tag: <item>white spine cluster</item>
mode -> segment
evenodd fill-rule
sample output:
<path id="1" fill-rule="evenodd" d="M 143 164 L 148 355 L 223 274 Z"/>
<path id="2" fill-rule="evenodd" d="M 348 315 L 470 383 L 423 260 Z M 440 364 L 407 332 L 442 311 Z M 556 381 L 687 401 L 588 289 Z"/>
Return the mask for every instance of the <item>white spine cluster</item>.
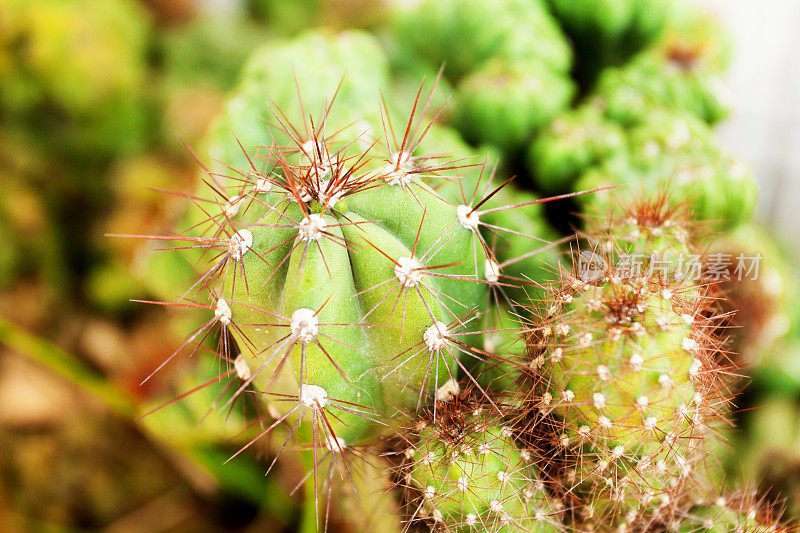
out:
<path id="1" fill-rule="evenodd" d="M 215 307 L 214 312 L 215 316 L 223 326 L 227 326 L 231 323 L 232 319 L 232 311 L 228 303 L 224 298 L 219 298 Z"/>
<path id="2" fill-rule="evenodd" d="M 311 213 L 300 222 L 298 226 L 298 234 L 301 241 L 318 241 L 323 238 L 327 224 L 323 217 L 315 213 Z"/>
<path id="3" fill-rule="evenodd" d="M 409 257 L 400 257 L 397 262 L 394 268 L 395 275 L 405 288 L 411 288 L 416 287 L 420 283 L 423 276 L 422 264 L 416 259 Z"/>
<path id="4" fill-rule="evenodd" d="M 390 185 L 405 187 L 411 183 L 411 177 L 409 173 L 410 169 L 410 163 L 411 155 L 407 152 L 399 152 L 392 155 L 391 162 L 384 167 L 383 172 L 385 181 Z"/>
<path id="5" fill-rule="evenodd" d="M 307 385 L 305 384 L 300 386 L 299 398 L 301 404 L 305 407 L 316 410 L 325 408 L 329 401 L 328 394 L 322 387 L 315 385 Z"/>
<path id="6" fill-rule="evenodd" d="M 256 194 L 269 192 L 272 188 L 272 184 L 270 180 L 264 177 L 260 177 L 253 186 L 253 190 Z"/>
<path id="7" fill-rule="evenodd" d="M 499 264 L 495 261 L 487 258 L 485 261 L 484 270 L 484 275 L 485 279 L 491 283 L 495 283 L 499 280 L 500 274 L 500 268 Z"/>
<path id="8" fill-rule="evenodd" d="M 223 208 L 223 212 L 226 218 L 231 219 L 235 217 L 239 212 L 242 204 L 243 196 L 232 196 L 227 202 Z"/>
<path id="9" fill-rule="evenodd" d="M 319 331 L 319 322 L 313 310 L 306 308 L 300 308 L 293 312 L 290 323 L 290 328 L 291 334 L 294 339 L 303 343 L 314 341 Z"/>
<path id="10" fill-rule="evenodd" d="M 437 321 L 427 328 L 423 335 L 423 339 L 426 346 L 429 351 L 438 353 L 446 344 L 446 337 L 449 333 L 447 325 L 440 321 Z"/>
<path id="11" fill-rule="evenodd" d="M 252 233 L 247 229 L 242 229 L 233 234 L 229 239 L 228 248 L 229 256 L 236 260 L 241 260 L 245 253 L 252 247 L 253 241 Z"/>
<path id="12" fill-rule="evenodd" d="M 468 205 L 460 205 L 456 207 L 457 218 L 460 224 L 465 228 L 472 231 L 477 231 L 480 223 L 480 214 Z"/>
<path id="13" fill-rule="evenodd" d="M 249 380 L 252 376 L 252 371 L 243 354 L 239 354 L 235 359 L 233 365 L 238 377 L 243 381 Z"/>
<path id="14" fill-rule="evenodd" d="M 436 401 L 443 402 L 448 402 L 455 398 L 459 394 L 460 390 L 459 384 L 456 380 L 451 378 L 445 384 L 438 388 L 435 395 Z"/>

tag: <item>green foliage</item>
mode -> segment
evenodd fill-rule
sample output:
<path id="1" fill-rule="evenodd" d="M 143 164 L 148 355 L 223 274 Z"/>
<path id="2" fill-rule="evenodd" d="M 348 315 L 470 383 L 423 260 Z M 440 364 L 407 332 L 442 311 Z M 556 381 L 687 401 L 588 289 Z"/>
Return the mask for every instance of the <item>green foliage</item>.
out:
<path id="1" fill-rule="evenodd" d="M 130 0 L 79 0 L 71 2 L 56 0 L 12 0 L 5 3 L 0 43 L 0 107 L 11 122 L 22 124 L 43 137 L 42 141 L 59 150 L 84 156 L 133 151 L 141 147 L 145 139 L 146 115 L 143 111 L 146 54 L 149 22 L 140 5 Z"/>

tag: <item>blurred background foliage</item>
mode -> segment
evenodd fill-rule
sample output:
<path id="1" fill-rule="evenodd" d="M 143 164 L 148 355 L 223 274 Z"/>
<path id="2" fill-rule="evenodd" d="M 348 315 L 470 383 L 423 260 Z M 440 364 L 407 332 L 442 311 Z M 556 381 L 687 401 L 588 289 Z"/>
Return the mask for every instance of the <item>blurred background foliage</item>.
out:
<path id="1" fill-rule="evenodd" d="M 453 12 L 444 0 L 431 14 L 429 31 L 402 13 L 391 17 L 384 2 L 357 0 L 0 0 L 0 313 L 0 531 L 293 531 L 298 524 L 301 495 L 292 493 L 302 475 L 300 465 L 282 459 L 272 475 L 264 478 L 270 445 L 223 464 L 254 432 L 242 423 L 252 405 L 238 405 L 225 416 L 208 410 L 226 391 L 225 380 L 145 417 L 141 416 L 218 375 L 199 351 L 140 387 L 140 381 L 194 329 L 194 317 L 136 303 L 130 299 L 174 299 L 193 272 L 186 256 L 160 253 L 142 240 L 105 238 L 106 233 L 166 235 L 184 219 L 185 195 L 192 192 L 199 169 L 188 148 L 201 148 L 212 120 L 230 104 L 225 95 L 237 85 L 241 71 L 254 49 L 314 26 L 369 29 L 379 35 L 391 61 L 385 74 L 400 105 L 410 102 L 424 75 L 430 81 L 444 61 L 448 66 L 434 99 L 441 104 L 452 91 L 457 94 L 441 119 L 473 144 L 501 159 L 504 168 L 537 195 L 628 180 L 641 171 L 660 176 L 677 172 L 672 159 L 652 158 L 649 141 L 659 139 L 672 115 L 650 115 L 617 99 L 633 87 L 648 101 L 664 101 L 686 113 L 692 139 L 679 156 L 689 166 L 722 159 L 709 131 L 728 113 L 712 89 L 730 54 L 730 43 L 715 25 L 701 24 L 691 11 L 676 16 L 664 35 L 658 21 L 667 1 L 633 2 L 623 28 L 615 17 L 590 17 L 592 2 L 546 1 L 556 19 L 525 11 L 539 33 L 510 38 L 518 24 L 516 17 L 492 19 L 498 35 L 481 42 L 460 42 L 465 27 L 482 23 L 482 11 Z M 730 433 L 726 477 L 762 486 L 788 498 L 788 512 L 800 518 L 800 314 L 794 253 L 756 224 L 743 223 L 709 246 L 728 253 L 759 251 L 765 256 L 760 280 L 730 287 L 736 346 L 752 379 L 736 405 L 738 429 Z M 743 192 L 723 190 L 724 206 L 698 204 L 698 209 L 719 220 L 748 219 L 756 193 L 743 185 Z M 578 222 L 568 213 L 584 208 L 578 204 L 553 208 L 542 221 L 531 220 L 538 234 L 554 238 Z M 372 518 L 348 513 L 348 494 L 338 515 L 332 517 L 328 530 L 363 530 Z M 458 152 L 465 146 L 457 132 L 433 129 L 434 144 Z M 663 64 L 697 61 L 688 86 L 686 69 L 663 70 Z M 527 107 L 525 121 L 506 114 L 508 101 Z M 265 52 L 249 66 L 267 72 L 274 57 Z M 216 124 L 215 128 L 243 135 L 240 124 Z M 635 54 L 658 34 L 662 36 L 645 53 Z M 704 193 L 688 185 L 681 193 L 693 197 Z M 502 38 L 512 44 L 493 53 Z M 731 174 L 728 164 L 713 171 Z M 452 18 L 447 27 L 434 17 Z"/>

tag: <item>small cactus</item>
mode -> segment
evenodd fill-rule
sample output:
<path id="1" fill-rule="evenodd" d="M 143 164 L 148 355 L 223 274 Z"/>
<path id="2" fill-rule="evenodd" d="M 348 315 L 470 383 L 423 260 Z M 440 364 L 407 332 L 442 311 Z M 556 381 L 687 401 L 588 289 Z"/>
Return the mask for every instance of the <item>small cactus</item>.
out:
<path id="1" fill-rule="evenodd" d="M 578 66 L 580 76 L 590 81 L 599 69 L 624 61 L 632 55 L 658 38 L 669 18 L 671 2 L 665 0 L 550 0 L 549 5 L 576 47 L 581 62 Z"/>
<path id="2" fill-rule="evenodd" d="M 622 255 L 615 241 L 611 250 L 581 253 L 572 272 L 562 271 L 559 281 L 551 286 L 549 310 L 526 333 L 531 373 L 535 373 L 537 383 L 525 402 L 540 415 L 549 418 L 554 445 L 562 459 L 562 490 L 577 497 L 582 521 L 595 524 L 630 524 L 671 504 L 689 482 L 694 471 L 705 460 L 704 438 L 710 425 L 719 420 L 725 399 L 725 383 L 718 362 L 721 343 L 712 335 L 713 323 L 705 314 L 712 301 L 701 286 L 652 269 L 646 263 L 640 270 L 624 268 L 617 263 Z"/>
<path id="3" fill-rule="evenodd" d="M 575 91 L 574 83 L 569 79 L 568 72 L 571 62 L 570 50 L 559 29 L 541 1 L 502 0 L 493 2 L 470 0 L 447 0 L 443 1 L 425 1 L 412 6 L 397 6 L 394 18 L 394 31 L 401 57 L 416 55 L 423 58 L 434 68 L 442 66 L 444 75 L 455 87 L 455 100 L 452 110 L 453 123 L 470 142 L 491 144 L 508 152 L 521 148 L 537 128 L 546 124 L 556 115 L 567 108 Z"/>
<path id="4" fill-rule="evenodd" d="M 691 116 L 683 116 L 661 111 L 651 111 L 648 122 L 629 130 L 626 149 L 597 166 L 587 169 L 574 186 L 579 189 L 634 183 L 638 193 L 657 194 L 668 185 L 673 195 L 686 200 L 695 220 L 703 221 L 717 229 L 731 228 L 752 217 L 757 197 L 757 187 L 746 165 L 726 153 L 715 143 L 707 126 Z M 613 193 L 605 190 L 589 200 L 578 199 L 586 205 L 589 201 L 598 211 L 607 208 L 613 201 Z"/>
<path id="5" fill-rule="evenodd" d="M 519 448 L 514 439 L 514 432 L 483 397 L 462 389 L 454 380 L 440 389 L 435 407 L 420 413 L 409 429 L 402 432 L 398 440 L 400 449 L 395 452 L 401 459 L 397 476 L 403 491 L 408 522 L 426 522 L 437 531 L 533 531 L 542 533 L 560 531 L 559 518 L 536 471 L 530 451 Z"/>

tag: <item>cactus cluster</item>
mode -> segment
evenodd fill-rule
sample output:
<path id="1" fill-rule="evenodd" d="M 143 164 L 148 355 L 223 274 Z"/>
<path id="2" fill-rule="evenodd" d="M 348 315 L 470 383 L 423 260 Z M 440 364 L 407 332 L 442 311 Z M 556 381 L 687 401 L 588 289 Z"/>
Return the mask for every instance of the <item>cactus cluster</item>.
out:
<path id="1" fill-rule="evenodd" d="M 212 339 L 221 377 L 233 383 L 218 403 L 226 409 L 247 398 L 257 404 L 258 427 L 235 455 L 280 435 L 273 463 L 287 449 L 301 449 L 314 525 L 319 525 L 318 468 L 330 462 L 329 482 L 354 485 L 347 462 L 367 455 L 392 473 L 391 494 L 407 527 L 446 531 L 675 531 L 782 530 L 769 508 L 735 496 L 710 505 L 720 428 L 729 418 L 736 368 L 725 344 L 727 311 L 717 303 L 725 294 L 708 277 L 693 278 L 684 261 L 704 253 L 703 230 L 725 230 L 751 217 L 755 194 L 750 175 L 717 146 L 709 128 L 724 115 L 715 87 L 723 46 L 700 47 L 706 21 L 675 9 L 653 10 L 632 2 L 616 2 L 617 15 L 589 20 L 608 37 L 600 64 L 616 63 L 641 50 L 630 62 L 605 70 L 574 109 L 568 109 L 578 86 L 569 75 L 574 60 L 557 18 L 573 38 L 583 32 L 565 21 L 592 3 L 536 2 L 425 1 L 394 7 L 387 56 L 378 40 L 364 32 L 309 31 L 296 38 L 269 42 L 254 53 L 224 109 L 198 151 L 204 184 L 191 195 L 183 231 L 155 238 L 190 258 L 197 279 L 155 304 L 199 310 L 207 319 L 156 371 L 196 344 Z M 561 239 L 542 216 L 539 195 L 504 178 L 526 155 L 537 189 L 573 197 L 589 217 L 582 233 Z M 383 95 L 397 73 L 418 83 L 408 112 L 397 111 L 408 86 Z M 451 106 L 420 89 L 422 71 L 455 96 Z M 623 200 L 607 187 L 635 182 L 634 201 Z"/>
<path id="2" fill-rule="evenodd" d="M 538 475 L 532 452 L 520 447 L 514 436 L 513 428 L 507 425 L 495 406 L 471 389 L 461 390 L 455 381 L 437 396 L 436 410 L 431 408 L 418 414 L 410 428 L 401 431 L 393 450 L 401 459 L 395 474 L 402 492 L 405 513 L 411 523 L 422 522 L 449 531 L 533 531 L 542 533 L 560 531 L 560 520 L 555 506 Z"/>
<path id="3" fill-rule="evenodd" d="M 412 66 L 421 64 L 434 71 L 444 64 L 444 75 L 455 89 L 455 100 L 450 111 L 453 123 L 470 142 L 492 144 L 506 151 L 518 150 L 529 138 L 533 131 L 567 108 L 576 89 L 568 74 L 572 61 L 571 51 L 559 27 L 541 1 L 504 0 L 493 2 L 470 0 L 426 1 L 398 7 L 394 13 L 393 32 L 397 56 L 405 60 L 400 63 Z"/>

